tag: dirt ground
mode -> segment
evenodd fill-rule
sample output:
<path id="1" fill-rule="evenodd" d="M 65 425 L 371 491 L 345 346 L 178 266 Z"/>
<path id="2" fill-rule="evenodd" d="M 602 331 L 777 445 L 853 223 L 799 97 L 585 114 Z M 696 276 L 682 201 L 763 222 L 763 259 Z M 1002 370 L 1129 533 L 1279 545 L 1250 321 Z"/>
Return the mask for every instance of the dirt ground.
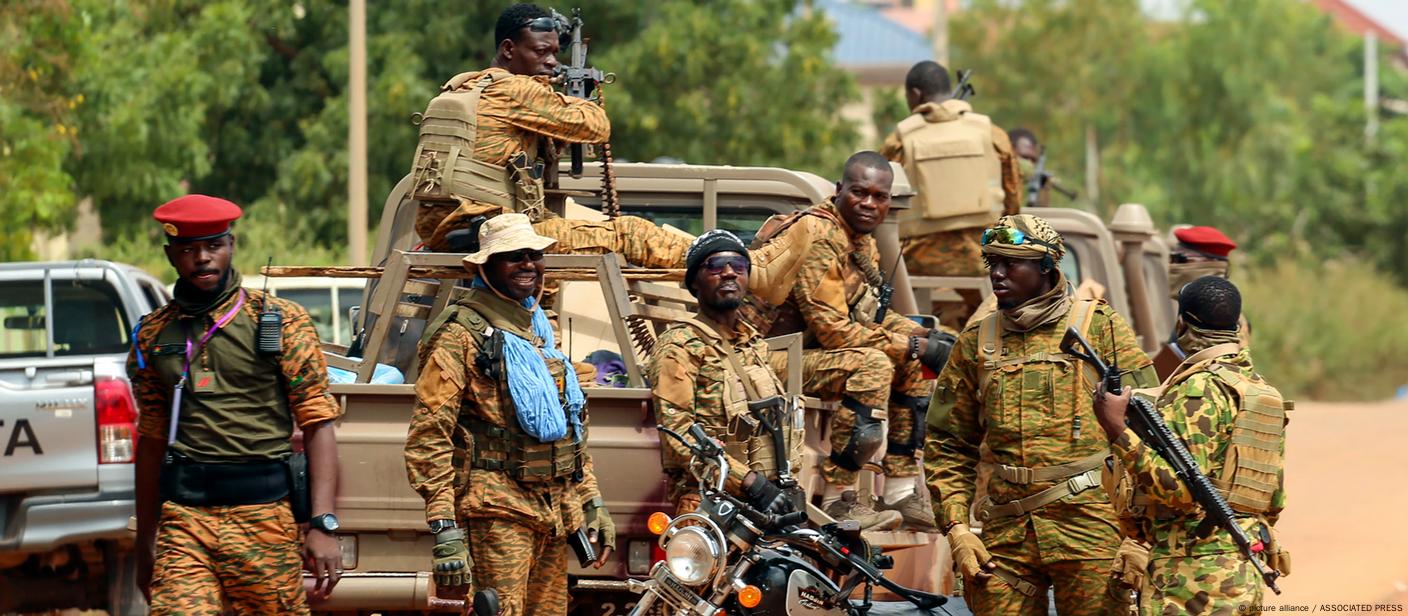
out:
<path id="1" fill-rule="evenodd" d="M 1293 557 L 1293 574 L 1280 582 L 1284 595 L 1268 597 L 1267 605 L 1279 607 L 1313 606 L 1312 611 L 1330 611 L 1328 604 L 1391 604 L 1373 609 L 1384 613 L 1408 611 L 1408 501 L 1408 401 L 1374 404 L 1300 404 L 1291 415 L 1288 434 L 1286 470 L 1288 505 L 1278 526 Z"/>

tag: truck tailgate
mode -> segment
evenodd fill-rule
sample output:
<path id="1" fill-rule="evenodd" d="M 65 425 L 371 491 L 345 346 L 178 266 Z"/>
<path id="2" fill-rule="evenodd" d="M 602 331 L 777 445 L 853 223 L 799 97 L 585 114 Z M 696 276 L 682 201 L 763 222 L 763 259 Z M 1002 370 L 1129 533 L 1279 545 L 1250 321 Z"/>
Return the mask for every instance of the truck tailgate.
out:
<path id="1" fill-rule="evenodd" d="M 59 366 L 17 372 L 13 371 L 0 372 L 0 493 L 88 487 L 96 488 L 98 484 L 97 446 L 95 432 L 93 369 L 91 364 L 84 366 Z"/>

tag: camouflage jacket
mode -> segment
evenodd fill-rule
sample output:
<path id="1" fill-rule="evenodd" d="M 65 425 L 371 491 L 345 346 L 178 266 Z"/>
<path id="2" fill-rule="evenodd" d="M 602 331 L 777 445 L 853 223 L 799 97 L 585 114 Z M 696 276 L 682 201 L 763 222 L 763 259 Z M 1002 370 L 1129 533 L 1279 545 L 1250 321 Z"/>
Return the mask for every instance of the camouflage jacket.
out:
<path id="1" fill-rule="evenodd" d="M 515 75 L 501 68 L 490 68 L 469 75 L 462 88 L 472 88 L 481 76 L 493 73 L 496 79 L 480 94 L 477 109 L 477 127 L 474 159 L 501 166 L 521 152 L 533 151 L 535 139 L 544 138 L 573 143 L 600 143 L 610 138 L 610 126 L 604 109 L 594 102 L 565 96 L 555 91 L 544 76 Z"/>
<path id="2" fill-rule="evenodd" d="M 867 347 L 883 351 L 895 362 L 910 361 L 907 355 L 908 337 L 915 327 L 913 322 L 892 310 L 881 323 L 873 323 L 873 315 L 859 315 L 852 308 L 855 298 L 873 285 L 857 261 L 869 263 L 872 276 L 878 277 L 879 251 L 872 235 L 855 233 L 842 218 L 833 200 L 811 207 L 809 215 L 802 216 L 769 242 L 803 242 L 807 246 L 798 277 L 780 310 L 799 313 L 809 339 L 828 349 Z M 751 322 L 755 328 L 770 335 L 781 335 L 794 332 L 774 330 L 773 323 Z M 755 318 L 750 311 L 743 311 L 750 318 Z"/>
<path id="3" fill-rule="evenodd" d="M 970 323 L 959 336 L 949 360 L 938 379 L 927 417 L 929 430 L 925 443 L 924 466 L 940 526 L 968 522 L 975 495 L 980 448 L 991 450 L 985 459 L 1000 465 L 1039 468 L 1074 462 L 1109 449 L 1094 413 L 1091 400 L 1095 383 L 1086 382 L 1083 368 L 1059 350 L 1065 318 L 1025 332 L 1002 331 L 1000 356 L 1014 358 L 1035 356 L 1041 358 L 992 370 L 984 391 L 979 392 L 980 373 L 979 322 Z M 984 525 L 983 542 L 990 548 L 1021 544 L 1030 518 L 1042 555 L 1050 560 L 1111 558 L 1120 541 L 1115 514 L 1104 492 L 1096 487 L 1025 514 L 991 521 Z M 1144 387 L 1155 381 L 1151 360 L 1139 347 L 1131 327 L 1106 303 L 1099 301 L 1087 330 L 1097 353 L 1107 358 L 1117 354 L 1119 367 L 1135 371 L 1125 382 Z M 988 497 L 997 505 L 1033 495 L 1056 484 L 1052 482 L 1013 484 L 994 474 L 987 486 Z"/>
<path id="4" fill-rule="evenodd" d="M 1018 162 L 1007 133 L 995 124 L 992 127 L 992 141 L 1001 165 L 1002 187 L 1004 192 L 1003 215 L 1019 214 L 1025 194 L 1024 184 Z M 887 136 L 879 152 L 889 160 L 903 163 L 904 152 L 902 140 L 897 130 Z M 926 120 L 932 122 L 943 121 L 943 116 L 947 113 L 949 118 L 955 118 L 938 104 L 926 103 L 916 108 L 913 112 L 924 114 Z"/>
<path id="5" fill-rule="evenodd" d="M 1172 433 L 1183 441 L 1187 449 L 1205 475 L 1216 478 L 1222 476 L 1232 438 L 1232 429 L 1239 411 L 1237 392 L 1224 380 L 1204 367 L 1162 392 L 1156 406 Z M 1166 461 L 1144 443 L 1133 431 L 1127 429 L 1110 446 L 1119 457 L 1137 490 L 1151 506 L 1144 510 L 1145 517 L 1141 522 L 1151 539 L 1153 553 L 1166 553 L 1174 549 L 1175 532 L 1187 538 L 1205 517 L 1184 484 L 1178 479 Z M 1192 556 L 1236 551 L 1237 547 L 1226 532 L 1219 530 L 1190 546 Z M 1249 351 L 1244 349 L 1234 354 L 1221 356 L 1213 361 L 1223 366 L 1233 368 L 1248 379 L 1260 380 L 1252 364 Z M 1285 504 L 1284 476 L 1278 473 L 1278 484 L 1271 498 L 1271 510 L 1263 515 L 1274 524 Z M 1245 518 L 1244 529 L 1256 541 L 1256 518 Z M 1284 456 L 1284 438 L 1280 450 Z"/>
<path id="6" fill-rule="evenodd" d="M 226 326 L 217 331 L 191 362 L 191 378 L 182 396 L 183 404 L 177 441 L 174 448 L 199 460 L 274 458 L 289 451 L 293 424 L 303 427 L 339 418 L 342 411 L 329 393 L 326 363 L 314 323 L 304 308 L 294 302 L 246 288 L 244 304 Z M 174 388 L 181 376 L 187 331 L 195 341 L 238 302 L 239 295 L 237 291 L 203 315 L 185 315 L 173 301 L 143 317 L 126 364 L 139 414 L 138 431 L 141 436 L 167 441 Z M 265 304 L 282 312 L 282 352 L 274 357 L 255 352 L 257 314 Z"/>
<path id="7" fill-rule="evenodd" d="M 660 425 L 683 435 L 697 422 L 710 436 L 725 442 L 729 441 L 731 419 L 725 406 L 725 389 L 744 376 L 735 374 L 718 345 L 706 339 L 698 329 L 688 324 L 671 325 L 656 342 L 651 369 L 654 374 L 652 391 L 657 419 Z M 671 501 L 699 488 L 687 469 L 691 454 L 681 443 L 664 436 L 661 440 L 662 465 L 671 478 Z M 758 331 L 740 319 L 735 329 L 722 331 L 733 345 L 734 353 L 743 365 L 767 367 L 768 347 Z M 728 455 L 729 474 L 725 481 L 725 489 L 736 495 L 740 493 L 742 480 L 751 469 L 747 462 Z"/>
<path id="8" fill-rule="evenodd" d="M 477 468 L 456 468 L 456 442 L 472 445 L 474 437 L 459 423 L 461 415 L 517 431 L 518 420 L 504 384 L 486 374 L 477 361 L 483 343 L 453 318 L 428 334 L 421 348 L 421 368 L 416 381 L 416 402 L 406 438 L 405 459 L 410 484 L 425 500 L 427 521 L 438 519 L 505 518 L 546 534 L 561 536 L 580 527 L 583 519 L 582 503 L 600 495 L 589 453 L 586 458 L 582 482 L 577 483 L 568 478 L 544 482 L 520 482 L 504 472 Z M 477 289 L 447 311 L 472 309 L 492 327 L 521 334 L 541 349 L 542 340 L 532 335 L 529 314 L 525 309 Z M 566 378 L 576 378 L 575 372 L 560 361 L 542 356 L 561 391 Z M 585 433 L 587 413 L 581 414 Z M 570 427 L 566 438 L 573 438 Z"/>

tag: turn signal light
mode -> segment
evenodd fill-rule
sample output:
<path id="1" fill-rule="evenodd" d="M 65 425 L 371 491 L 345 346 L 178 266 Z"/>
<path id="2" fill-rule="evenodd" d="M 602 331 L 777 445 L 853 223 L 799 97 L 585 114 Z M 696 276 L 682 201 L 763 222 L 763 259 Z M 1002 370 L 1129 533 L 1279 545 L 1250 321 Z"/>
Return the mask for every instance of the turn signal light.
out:
<path id="1" fill-rule="evenodd" d="M 665 532 L 671 522 L 671 518 L 666 513 L 657 511 L 649 516 L 647 523 L 648 530 L 655 535 L 659 535 Z"/>
<path id="2" fill-rule="evenodd" d="M 741 606 L 751 609 L 756 607 L 761 603 L 762 597 L 762 593 L 760 589 L 752 585 L 747 585 L 738 591 L 738 601 Z"/>

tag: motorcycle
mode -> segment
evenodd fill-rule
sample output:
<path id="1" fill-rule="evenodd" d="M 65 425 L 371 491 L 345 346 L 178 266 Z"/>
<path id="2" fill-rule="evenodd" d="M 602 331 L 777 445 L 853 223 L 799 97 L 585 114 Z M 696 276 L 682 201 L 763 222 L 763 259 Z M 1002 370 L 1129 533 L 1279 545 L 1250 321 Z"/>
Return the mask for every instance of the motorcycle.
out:
<path id="1" fill-rule="evenodd" d="M 893 559 L 870 547 L 854 520 L 827 524 L 817 528 L 809 527 L 806 513 L 782 506 L 763 511 L 723 490 L 729 466 L 722 448 L 696 424 L 688 432 L 694 442 L 662 426 L 658 431 L 681 442 L 693 453 L 690 468 L 702 489 L 699 510 L 672 518 L 660 511 L 652 515 L 647 524 L 657 534 L 666 558 L 655 564 L 648 579 L 627 581 L 630 589 L 642 595 L 631 616 L 659 613 L 674 615 L 797 616 L 866 616 L 874 605 L 872 598 L 873 586 L 883 587 L 926 613 L 943 605 L 948 598 L 907 588 L 885 578 L 881 570 L 893 567 Z M 861 587 L 862 599 L 850 598 Z"/>

